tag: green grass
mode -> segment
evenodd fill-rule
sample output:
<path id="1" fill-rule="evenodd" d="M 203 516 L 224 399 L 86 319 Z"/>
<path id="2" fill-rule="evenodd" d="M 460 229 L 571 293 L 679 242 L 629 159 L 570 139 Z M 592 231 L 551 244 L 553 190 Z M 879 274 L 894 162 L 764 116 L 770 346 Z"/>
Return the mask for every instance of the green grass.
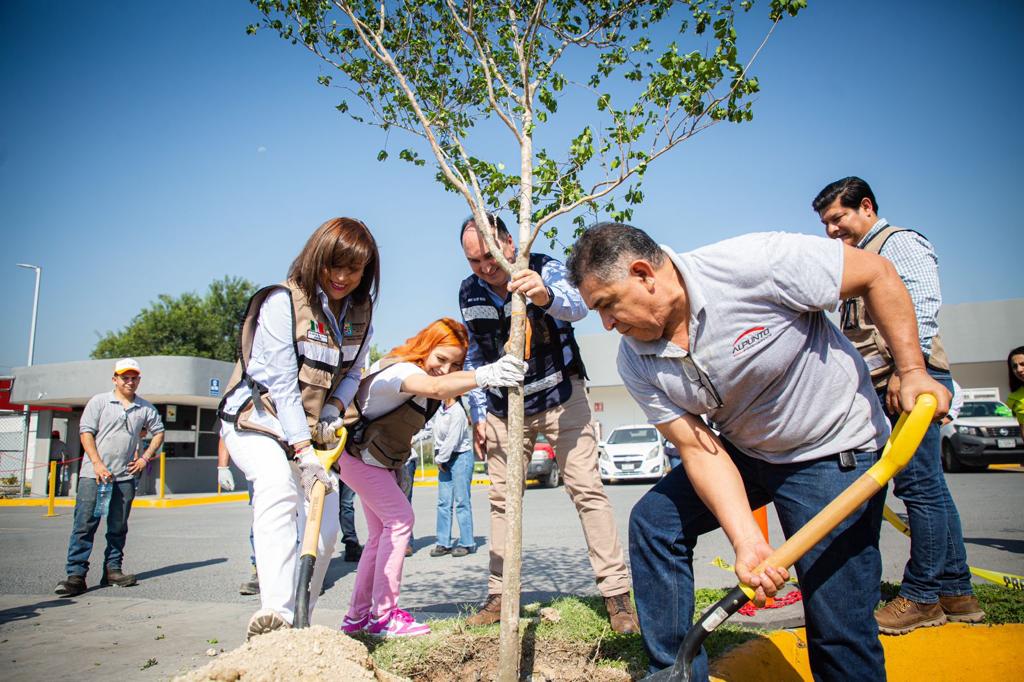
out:
<path id="1" fill-rule="evenodd" d="M 599 667 L 612 667 L 626 670 L 636 678 L 642 677 L 647 665 L 647 658 L 639 635 L 619 635 L 610 629 L 603 601 L 600 597 L 565 596 L 549 601 L 523 605 L 521 625 L 526 656 L 553 647 L 567 651 L 582 652 Z M 462 616 L 430 622 L 432 633 L 421 637 L 381 640 L 359 637 L 369 648 L 376 665 L 391 672 L 416 677 L 426 670 L 449 669 L 455 674 L 461 664 L 486 647 L 494 647 L 499 635 L 499 624 L 476 628 L 468 627 Z M 1024 623 L 1024 592 L 1010 590 L 994 585 L 974 585 L 975 592 L 985 612 L 987 624 Z M 719 626 L 705 641 L 705 648 L 712 659 L 734 647 L 763 635 L 763 631 L 743 625 L 737 617 Z M 698 589 L 695 596 L 695 620 L 709 607 L 727 594 L 727 589 Z M 883 603 L 898 595 L 899 584 L 883 582 L 881 588 Z M 540 618 L 541 608 L 554 608 L 560 617 L 557 623 Z"/>
<path id="2" fill-rule="evenodd" d="M 600 668 L 605 666 L 627 670 L 636 678 L 642 677 L 647 665 L 647 658 L 639 635 L 623 635 L 611 631 L 602 597 L 563 596 L 549 601 L 523 605 L 521 626 L 524 640 L 524 650 L 541 651 L 555 643 L 570 649 L 592 652 L 588 655 Z M 431 633 L 421 637 L 384 640 L 359 637 L 369 648 L 376 665 L 391 672 L 411 676 L 425 669 L 434 669 L 439 665 L 458 666 L 460 658 L 457 651 L 450 652 L 455 641 L 455 648 L 472 648 L 472 640 L 478 639 L 482 647 L 498 639 L 499 624 L 474 628 L 466 626 L 464 617 L 430 621 Z M 735 646 L 758 636 L 758 631 L 728 622 L 718 627 L 705 642 L 709 655 L 714 657 Z M 724 596 L 728 590 L 716 589 L 698 589 L 696 593 L 696 616 Z M 553 607 L 560 616 L 558 623 L 540 619 L 541 608 Z M 454 654 L 450 660 L 438 661 L 439 650 Z"/>

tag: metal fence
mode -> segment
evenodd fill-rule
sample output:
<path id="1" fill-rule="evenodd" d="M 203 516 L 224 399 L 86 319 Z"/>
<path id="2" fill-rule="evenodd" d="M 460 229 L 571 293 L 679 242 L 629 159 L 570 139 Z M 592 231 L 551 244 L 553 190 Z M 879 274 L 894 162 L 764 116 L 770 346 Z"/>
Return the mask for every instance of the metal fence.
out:
<path id="1" fill-rule="evenodd" d="M 25 474 L 26 438 L 28 433 L 27 424 L 28 414 L 17 412 L 0 412 L 0 496 L 9 497 L 22 495 L 25 484 Z"/>

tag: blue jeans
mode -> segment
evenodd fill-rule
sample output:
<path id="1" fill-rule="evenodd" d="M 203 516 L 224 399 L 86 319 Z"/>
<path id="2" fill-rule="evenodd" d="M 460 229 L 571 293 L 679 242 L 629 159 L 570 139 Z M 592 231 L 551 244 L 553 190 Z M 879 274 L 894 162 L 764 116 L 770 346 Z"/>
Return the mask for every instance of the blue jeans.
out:
<path id="1" fill-rule="evenodd" d="M 803 597 L 811 668 L 815 680 L 885 680 L 884 657 L 873 612 L 880 597 L 881 562 L 878 547 L 883 495 L 875 495 L 801 558 L 796 565 Z M 694 606 L 693 552 L 698 537 L 720 526 L 694 490 L 683 467 L 676 468 L 643 496 L 630 513 L 629 549 L 636 602 L 644 646 L 649 657 L 651 673 L 672 665 L 683 637 L 692 623 Z M 725 446 L 741 474 L 752 510 L 773 501 L 784 532 L 788 538 L 877 461 L 877 451 L 857 453 L 855 469 L 840 470 L 837 456 L 795 464 L 772 464 L 746 456 L 725 441 Z M 693 663 L 693 680 L 708 680 L 708 659 L 703 649 Z"/>
<path id="2" fill-rule="evenodd" d="M 89 568 L 89 559 L 93 546 L 94 536 L 102 519 L 93 517 L 97 494 L 97 481 L 93 478 L 80 478 L 78 487 L 74 512 L 73 527 L 69 543 L 66 568 L 66 574 L 85 577 Z M 108 568 L 120 569 L 122 565 L 130 511 L 134 499 L 136 481 L 134 479 L 114 483 L 108 513 L 106 517 L 106 547 L 104 555 L 104 566 Z"/>
<path id="3" fill-rule="evenodd" d="M 354 505 L 355 491 L 344 483 L 339 480 L 339 517 L 342 542 L 347 545 L 354 544 L 358 545 L 359 541 L 355 525 L 355 512 Z"/>
<path id="4" fill-rule="evenodd" d="M 407 500 L 411 503 L 413 484 L 418 464 L 418 460 L 415 454 L 405 463 L 406 473 L 410 482 L 410 486 L 407 495 Z"/>
<path id="5" fill-rule="evenodd" d="M 905 503 L 911 533 L 910 558 L 906 565 L 900 592 L 903 597 L 919 603 L 935 604 L 940 596 L 959 596 L 973 594 L 958 510 L 949 492 L 941 465 L 940 447 L 941 441 L 939 423 L 931 423 L 918 449 L 906 468 L 894 477 L 893 493 Z M 952 392 L 950 373 L 928 369 L 931 376 Z M 900 415 L 888 415 L 894 425 Z"/>
<path id="6" fill-rule="evenodd" d="M 470 549 L 475 548 L 471 502 L 471 491 L 474 463 L 474 457 L 471 451 L 454 452 L 447 463 L 438 466 L 438 500 L 436 529 L 437 545 L 449 548 L 453 546 L 452 537 L 452 509 L 454 496 L 455 513 L 460 533 L 458 545 Z"/>

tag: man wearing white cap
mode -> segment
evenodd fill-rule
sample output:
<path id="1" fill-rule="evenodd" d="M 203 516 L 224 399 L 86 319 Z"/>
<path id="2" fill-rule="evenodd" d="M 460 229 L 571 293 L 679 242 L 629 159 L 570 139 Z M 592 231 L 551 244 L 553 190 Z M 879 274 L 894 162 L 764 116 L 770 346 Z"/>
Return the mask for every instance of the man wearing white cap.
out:
<path id="1" fill-rule="evenodd" d="M 102 585 L 113 584 L 125 587 L 137 584 L 136 576 L 123 573 L 122 566 L 128 519 L 135 493 L 135 478 L 160 449 L 164 439 L 164 427 L 157 411 L 152 404 L 136 395 L 141 377 L 141 370 L 137 360 L 126 358 L 116 362 L 112 379 L 114 390 L 93 396 L 86 405 L 80 421 L 80 439 L 85 456 L 81 468 L 66 568 L 67 578 L 58 583 L 55 593 L 61 596 L 75 596 L 86 591 L 86 577 L 95 534 L 101 519 L 95 514 L 100 484 L 112 484 L 107 511 L 106 544 Z M 150 445 L 140 457 L 136 457 L 142 429 L 147 430 L 152 439 Z"/>

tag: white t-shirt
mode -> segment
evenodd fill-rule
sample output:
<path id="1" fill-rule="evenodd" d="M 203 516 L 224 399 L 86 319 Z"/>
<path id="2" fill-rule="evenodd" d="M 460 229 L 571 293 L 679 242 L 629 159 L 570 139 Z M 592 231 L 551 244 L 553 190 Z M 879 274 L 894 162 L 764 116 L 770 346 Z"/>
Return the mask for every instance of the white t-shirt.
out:
<path id="1" fill-rule="evenodd" d="M 415 374 L 426 374 L 424 370 L 412 362 L 399 362 L 388 367 L 368 380 L 362 382 L 356 396 L 365 418 L 371 420 L 395 409 L 407 401 L 413 394 L 402 392 L 401 387 L 406 378 Z M 360 453 L 363 462 L 370 465 L 385 468 L 369 451 L 364 449 Z M 426 409 L 427 398 L 418 396 L 413 398 L 415 403 Z M 370 366 L 369 373 L 376 372 L 379 367 L 379 361 Z"/>

